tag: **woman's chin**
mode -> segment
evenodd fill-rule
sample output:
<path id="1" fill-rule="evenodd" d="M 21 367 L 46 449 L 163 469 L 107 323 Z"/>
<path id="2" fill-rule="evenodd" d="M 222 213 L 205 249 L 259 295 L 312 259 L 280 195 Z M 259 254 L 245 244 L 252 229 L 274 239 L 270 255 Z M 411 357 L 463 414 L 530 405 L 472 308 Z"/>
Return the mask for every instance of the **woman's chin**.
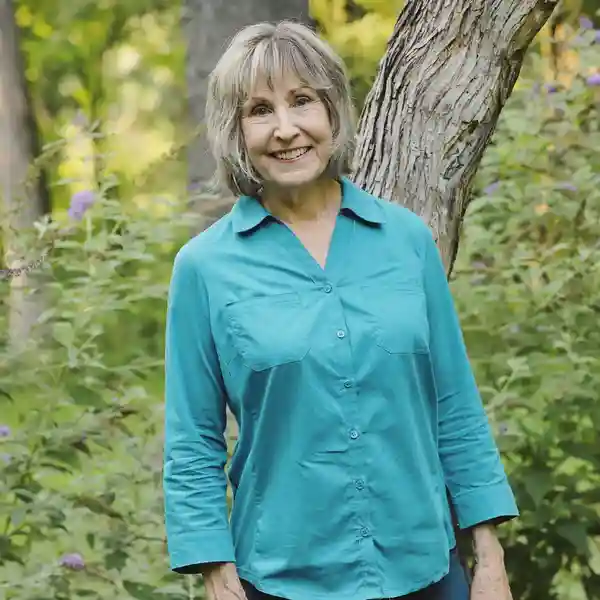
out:
<path id="1" fill-rule="evenodd" d="M 289 188 L 294 188 L 311 185 L 321 179 L 324 169 L 320 168 L 303 168 L 301 169 L 287 170 L 287 172 L 279 172 L 275 173 L 271 172 L 268 178 L 269 184 L 270 186 L 282 189 Z"/>

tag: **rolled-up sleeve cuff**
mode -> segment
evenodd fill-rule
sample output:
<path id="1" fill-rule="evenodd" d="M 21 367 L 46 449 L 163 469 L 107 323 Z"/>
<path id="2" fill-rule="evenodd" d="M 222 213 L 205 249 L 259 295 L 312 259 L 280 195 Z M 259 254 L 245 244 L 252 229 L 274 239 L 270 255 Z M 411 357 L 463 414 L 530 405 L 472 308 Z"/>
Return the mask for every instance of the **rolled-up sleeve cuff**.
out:
<path id="1" fill-rule="evenodd" d="M 173 536 L 168 539 L 168 546 L 171 569 L 178 573 L 187 573 L 198 572 L 201 565 L 214 562 L 220 562 L 235 563 L 235 556 L 230 529 L 192 531 Z"/>
<path id="2" fill-rule="evenodd" d="M 458 495 L 452 499 L 460 529 L 466 529 L 482 523 L 498 519 L 503 520 L 509 520 L 520 515 L 512 490 L 508 483 L 504 482 Z"/>

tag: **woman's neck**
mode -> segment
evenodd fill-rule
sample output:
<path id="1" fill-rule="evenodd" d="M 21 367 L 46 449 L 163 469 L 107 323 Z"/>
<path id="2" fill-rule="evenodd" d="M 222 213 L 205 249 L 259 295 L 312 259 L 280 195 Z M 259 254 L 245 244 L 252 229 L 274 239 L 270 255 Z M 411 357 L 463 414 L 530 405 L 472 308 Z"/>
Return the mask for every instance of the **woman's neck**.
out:
<path id="1" fill-rule="evenodd" d="M 317 180 L 309 185 L 292 188 L 265 189 L 261 198 L 262 205 L 274 216 L 284 222 L 290 224 L 307 221 L 318 221 L 324 219 L 336 217 L 340 209 L 342 192 L 340 183 L 336 179 Z"/>

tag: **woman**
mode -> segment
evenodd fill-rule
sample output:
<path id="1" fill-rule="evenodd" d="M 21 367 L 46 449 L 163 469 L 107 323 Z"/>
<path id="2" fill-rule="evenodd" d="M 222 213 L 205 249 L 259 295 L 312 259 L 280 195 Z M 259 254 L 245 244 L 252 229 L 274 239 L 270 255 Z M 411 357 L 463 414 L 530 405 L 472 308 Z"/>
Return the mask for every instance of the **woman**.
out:
<path id="1" fill-rule="evenodd" d="M 507 600 L 510 596 L 501 549 L 492 526 L 518 514 L 472 375 L 439 253 L 426 225 L 409 210 L 371 196 L 346 179 L 353 148 L 354 120 L 348 82 L 341 59 L 306 27 L 288 22 L 250 26 L 238 33 L 210 76 L 206 125 L 221 181 L 239 198 L 232 211 L 178 251 L 169 294 L 166 348 L 166 437 L 164 481 L 168 546 L 173 571 L 203 574 L 210 600 L 281 598 L 297 600 L 363 600 L 402 597 L 443 600 Z M 471 591 L 458 561 L 446 488 L 450 494 L 460 528 L 472 530 L 477 561 Z M 239 425 L 239 437 L 229 472 L 234 498 L 230 523 L 226 501 L 226 406 L 230 407 Z"/>

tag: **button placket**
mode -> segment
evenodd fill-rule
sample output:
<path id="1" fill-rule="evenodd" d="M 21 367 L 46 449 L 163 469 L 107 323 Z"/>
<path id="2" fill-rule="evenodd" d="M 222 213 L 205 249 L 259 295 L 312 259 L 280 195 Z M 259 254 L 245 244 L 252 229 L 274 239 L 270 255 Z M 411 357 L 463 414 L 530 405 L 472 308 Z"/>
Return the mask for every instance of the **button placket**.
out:
<path id="1" fill-rule="evenodd" d="M 348 520 L 354 524 L 354 533 L 361 542 L 366 568 L 371 562 L 372 545 L 371 540 L 373 536 L 368 516 L 369 510 L 369 496 L 366 483 L 363 460 L 364 453 L 361 447 L 362 433 L 360 429 L 362 425 L 361 412 L 358 400 L 360 386 L 354 368 L 353 353 L 350 342 L 350 326 L 343 303 L 334 298 L 327 300 L 323 299 L 332 312 L 337 311 L 336 316 L 330 320 L 334 323 L 331 336 L 338 340 L 337 349 L 339 359 L 337 371 L 341 376 L 337 383 L 339 395 L 344 397 L 342 405 L 347 426 L 346 433 L 352 459 L 347 473 L 350 489 L 354 491 L 354 499 L 352 503 L 352 517 Z M 336 287 L 330 281 L 322 279 L 319 286 L 319 293 L 337 295 Z"/>

